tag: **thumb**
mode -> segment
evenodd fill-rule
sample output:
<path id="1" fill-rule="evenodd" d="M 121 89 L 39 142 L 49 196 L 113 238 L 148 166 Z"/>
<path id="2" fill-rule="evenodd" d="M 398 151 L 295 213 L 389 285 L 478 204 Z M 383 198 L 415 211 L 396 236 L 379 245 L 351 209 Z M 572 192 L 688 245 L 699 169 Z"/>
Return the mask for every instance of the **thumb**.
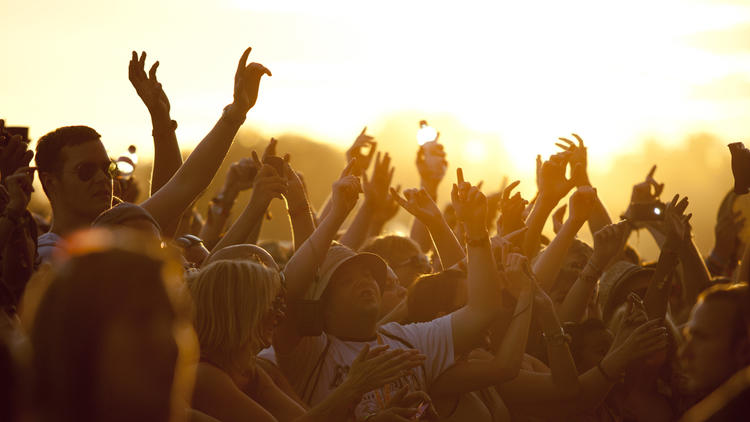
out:
<path id="1" fill-rule="evenodd" d="M 352 366 L 353 366 L 364 361 L 368 353 L 369 353 L 370 347 L 368 343 L 365 343 L 364 348 L 363 346 L 359 353 L 356 357 L 352 364 Z"/>

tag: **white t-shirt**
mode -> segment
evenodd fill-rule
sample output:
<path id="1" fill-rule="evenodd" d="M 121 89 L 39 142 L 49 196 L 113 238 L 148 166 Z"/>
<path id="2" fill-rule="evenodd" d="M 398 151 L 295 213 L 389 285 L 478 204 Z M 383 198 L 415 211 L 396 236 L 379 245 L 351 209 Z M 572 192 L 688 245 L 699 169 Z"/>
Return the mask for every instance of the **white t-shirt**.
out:
<path id="1" fill-rule="evenodd" d="M 414 347 L 427 357 L 422 366 L 414 368 L 406 375 L 395 382 L 365 394 L 355 410 L 356 417 L 360 419 L 384 407 L 392 395 L 404 385 L 409 384 L 412 390 L 425 391 L 442 372 L 454 363 L 451 315 L 447 315 L 429 322 L 405 325 L 390 323 L 379 327 L 377 339 L 369 342 L 344 341 L 325 333 L 316 337 L 304 337 L 293 351 L 285 356 L 276 352 L 276 360 L 295 390 L 305 402 L 312 406 L 318 404 L 343 382 L 352 363 L 367 342 L 372 348 L 382 344 L 390 345 L 390 349 L 406 349 Z M 267 357 L 270 349 L 266 349 L 260 357 Z"/>

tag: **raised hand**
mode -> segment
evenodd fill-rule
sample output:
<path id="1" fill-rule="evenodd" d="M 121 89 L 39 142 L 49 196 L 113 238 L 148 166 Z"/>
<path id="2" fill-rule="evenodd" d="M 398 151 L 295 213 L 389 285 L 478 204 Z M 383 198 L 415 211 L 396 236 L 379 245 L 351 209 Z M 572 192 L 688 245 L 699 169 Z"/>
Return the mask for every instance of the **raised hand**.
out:
<path id="1" fill-rule="evenodd" d="M 661 194 L 664 188 L 664 184 L 656 182 L 654 178 L 654 174 L 656 170 L 656 165 L 653 165 L 646 177 L 644 181 L 633 186 L 631 197 L 631 203 L 645 203 L 658 201 Z"/>
<path id="2" fill-rule="evenodd" d="M 521 292 L 532 288 L 533 280 L 532 272 L 529 266 L 528 259 L 523 255 L 519 253 L 508 253 L 503 255 L 503 266 L 506 277 L 508 291 L 516 298 L 518 298 Z"/>
<path id="3" fill-rule="evenodd" d="M 570 212 L 569 216 L 569 220 L 577 224 L 583 225 L 588 219 L 596 202 L 597 195 L 596 194 L 596 189 L 589 186 L 582 186 L 576 190 L 570 198 L 569 203 L 569 208 Z"/>
<path id="4" fill-rule="evenodd" d="M 261 158 L 261 161 L 265 163 L 267 162 L 268 157 L 277 156 L 276 151 L 277 146 L 278 142 L 275 138 L 272 137 L 269 142 L 264 151 Z"/>
<path id="5" fill-rule="evenodd" d="M 35 192 L 32 186 L 35 168 L 29 167 L 23 167 L 18 169 L 15 173 L 9 176 L 5 180 L 5 184 L 7 188 L 8 198 L 8 202 L 4 211 L 14 213 L 17 215 L 24 212 L 30 201 L 32 192 Z"/>
<path id="6" fill-rule="evenodd" d="M 555 144 L 566 152 L 568 161 L 573 169 L 580 165 L 580 171 L 576 173 L 574 178 L 572 180 L 576 187 L 586 186 L 590 186 L 590 183 L 587 172 L 587 150 L 580 136 L 574 133 L 571 135 L 579 142 L 577 144 L 570 140 L 562 137 L 558 138 L 561 142 Z"/>
<path id="7" fill-rule="evenodd" d="M 631 231 L 631 227 L 629 223 L 624 221 L 615 224 L 611 224 L 601 229 L 594 234 L 594 249 L 591 258 L 592 263 L 598 271 L 603 271 L 612 260 L 622 251 Z"/>
<path id="8" fill-rule="evenodd" d="M 392 181 L 395 169 L 390 165 L 391 159 L 388 153 L 382 154 L 378 152 L 371 178 L 368 178 L 366 171 L 362 173 L 362 186 L 364 193 L 365 203 L 373 208 L 377 208 L 386 203 L 388 198 L 390 185 Z M 361 161 L 358 158 L 357 162 Z"/>
<path id="9" fill-rule="evenodd" d="M 363 174 L 369 167 L 377 147 L 377 142 L 374 141 L 372 136 L 366 134 L 367 126 L 365 126 L 355 140 L 351 147 L 346 152 L 346 156 L 347 162 L 351 162 L 352 159 L 357 159 L 357 164 L 353 170 L 352 174 L 359 176 Z M 362 153 L 363 148 L 369 148 L 367 155 Z"/>
<path id="10" fill-rule="evenodd" d="M 669 343 L 669 338 L 667 329 L 663 326 L 663 322 L 659 319 L 655 319 L 643 323 L 635 328 L 629 336 L 625 340 L 620 347 L 620 351 L 626 356 L 628 361 L 630 362 L 647 357 L 659 351 L 666 349 Z"/>
<path id="11" fill-rule="evenodd" d="M 436 222 L 443 218 L 440 210 L 436 204 L 424 189 L 408 189 L 404 191 L 404 197 L 401 197 L 396 190 L 391 189 L 390 193 L 396 202 L 408 212 L 426 225 Z"/>
<path id="12" fill-rule="evenodd" d="M 500 202 L 501 216 L 498 222 L 498 233 L 505 235 L 519 229 L 525 225 L 523 214 L 528 202 L 522 198 L 520 193 L 518 192 L 511 196 L 513 189 L 519 185 L 521 181 L 515 181 L 504 188 Z"/>
<path id="13" fill-rule="evenodd" d="M 168 118 L 170 113 L 170 103 L 167 96 L 158 80 L 157 81 L 156 72 L 159 65 L 159 61 L 154 62 L 147 75 L 145 69 L 146 51 L 142 52 L 140 58 L 134 50 L 129 65 L 129 79 L 137 93 L 152 116 L 157 116 L 161 118 Z"/>
<path id="14" fill-rule="evenodd" d="M 265 74 L 269 76 L 273 76 L 267 68 L 261 64 L 253 62 L 248 65 L 247 60 L 252 48 L 248 47 L 240 58 L 235 76 L 234 85 L 234 100 L 232 106 L 232 112 L 237 113 L 234 117 L 244 120 L 245 114 L 256 104 L 261 77 Z"/>
<path id="15" fill-rule="evenodd" d="M 3 180 L 7 177 L 13 174 L 20 168 L 27 167 L 33 156 L 33 151 L 28 149 L 28 145 L 20 135 L 11 135 L 5 131 L 4 126 L 0 128 L 0 176 Z"/>
<path id="16" fill-rule="evenodd" d="M 388 350 L 388 345 L 371 348 L 366 343 L 351 365 L 346 381 L 350 387 L 359 394 L 363 394 L 395 381 L 402 377 L 405 371 L 420 366 L 426 357 L 415 349 L 404 349 Z"/>
<path id="17" fill-rule="evenodd" d="M 537 156 L 537 184 L 540 198 L 555 204 L 564 197 L 575 185 L 574 181 L 583 170 L 580 164 L 574 167 L 571 178 L 567 179 L 565 175 L 569 156 L 566 152 L 551 156 L 548 161 L 542 162 L 540 156 Z"/>
<path id="18" fill-rule="evenodd" d="M 438 186 L 443 179 L 446 173 L 448 164 L 443 145 L 436 142 L 430 146 L 429 151 L 424 146 L 420 146 L 416 158 L 416 164 L 420 177 L 422 185 L 434 199 Z"/>
<path id="19" fill-rule="evenodd" d="M 457 183 L 453 185 L 451 194 L 452 204 L 456 214 L 457 219 L 465 223 L 467 227 L 467 231 L 472 231 L 471 229 L 478 231 L 486 231 L 487 199 L 477 186 L 473 186 L 464 180 L 462 169 L 458 167 L 457 172 Z"/>
<path id="20" fill-rule="evenodd" d="M 360 179 L 352 174 L 353 170 L 356 164 L 357 159 L 352 159 L 344 170 L 340 179 L 335 182 L 332 187 L 332 196 L 331 200 L 332 206 L 332 210 L 342 213 L 344 215 L 348 214 L 354 207 L 362 190 Z"/>
<path id="21" fill-rule="evenodd" d="M 224 188 L 225 191 L 239 192 L 252 188 L 254 180 L 262 164 L 259 165 L 255 159 L 246 157 L 232 164 L 229 169 L 226 176 Z"/>
<path id="22" fill-rule="evenodd" d="M 253 191 L 251 199 L 262 200 L 260 201 L 269 202 L 274 198 L 283 199 L 283 195 L 287 193 L 288 184 L 286 178 L 279 174 L 274 167 L 268 164 L 261 164 L 255 152 L 253 152 L 253 157 L 255 164 L 259 169 L 253 183 Z"/>
<path id="23" fill-rule="evenodd" d="M 715 242 L 710 259 L 717 260 L 716 264 L 723 268 L 727 272 L 731 272 L 734 268 L 739 257 L 739 249 L 741 242 L 739 238 L 739 234 L 745 223 L 745 219 L 739 211 L 737 212 L 727 212 L 720 216 L 715 226 Z"/>
<path id="24" fill-rule="evenodd" d="M 373 221 L 377 227 L 382 227 L 382 225 L 391 220 L 397 213 L 400 208 L 400 204 L 397 202 L 396 197 L 401 191 L 401 185 L 397 185 L 395 189 L 391 188 L 384 201 L 375 208 L 373 214 Z M 392 195 L 395 190 L 396 196 Z"/>
<path id="25" fill-rule="evenodd" d="M 670 203 L 665 207 L 663 226 L 666 236 L 666 240 L 663 247 L 669 249 L 675 250 L 681 246 L 684 242 L 690 239 L 691 228 L 689 222 L 692 214 L 685 215 L 684 213 L 689 203 L 687 196 L 679 200 L 679 195 L 675 195 Z"/>

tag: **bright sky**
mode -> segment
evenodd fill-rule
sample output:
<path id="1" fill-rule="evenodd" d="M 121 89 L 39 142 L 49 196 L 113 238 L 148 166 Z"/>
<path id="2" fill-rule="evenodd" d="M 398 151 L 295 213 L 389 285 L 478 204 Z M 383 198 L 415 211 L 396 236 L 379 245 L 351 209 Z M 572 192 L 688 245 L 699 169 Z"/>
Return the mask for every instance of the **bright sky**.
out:
<path id="1" fill-rule="evenodd" d="M 750 121 L 750 2 L 707 0 L 633 0 L 626 2 L 587 0 L 437 2 L 422 0 L 382 0 L 375 2 L 328 0 L 226 0 L 204 1 L 5 0 L 2 6 L 3 23 L 0 33 L 3 58 L 0 74 L 0 114 L 12 125 L 30 125 L 33 139 L 61 125 L 86 124 L 98 129 L 113 156 L 134 142 L 144 153 L 152 150 L 148 114 L 126 78 L 131 49 L 148 51 L 147 64 L 160 60 L 159 76 L 172 103 L 172 115 L 179 123 L 178 135 L 183 147 L 193 146 L 212 125 L 230 100 L 235 63 L 246 46 L 252 46 L 251 59 L 265 64 L 275 75 L 263 81 L 259 101 L 246 123 L 269 135 L 293 131 L 342 146 L 349 143 L 365 123 L 374 135 L 395 116 L 410 112 L 425 118 L 442 132 L 441 140 L 463 146 L 463 159 L 480 164 L 505 151 L 519 169 L 531 170 L 536 152 L 548 154 L 556 138 L 577 130 L 587 141 L 594 159 L 630 149 L 651 136 L 665 143 L 681 142 L 686 134 L 703 130 L 730 139 L 747 139 Z M 416 122 L 401 132 L 412 153 Z M 607 166 L 606 160 L 594 160 L 593 166 Z"/>

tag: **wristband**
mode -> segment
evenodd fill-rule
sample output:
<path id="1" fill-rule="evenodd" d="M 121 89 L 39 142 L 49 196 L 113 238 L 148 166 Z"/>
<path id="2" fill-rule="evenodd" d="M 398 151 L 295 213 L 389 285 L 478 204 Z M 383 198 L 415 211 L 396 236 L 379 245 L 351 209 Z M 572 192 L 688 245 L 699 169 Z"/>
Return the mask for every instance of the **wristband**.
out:
<path id="1" fill-rule="evenodd" d="M 226 106 L 223 110 L 222 117 L 228 120 L 233 123 L 241 125 L 243 124 L 246 118 L 244 115 L 240 117 L 239 117 L 233 114 L 236 114 L 231 112 L 234 110 L 232 104 Z"/>

